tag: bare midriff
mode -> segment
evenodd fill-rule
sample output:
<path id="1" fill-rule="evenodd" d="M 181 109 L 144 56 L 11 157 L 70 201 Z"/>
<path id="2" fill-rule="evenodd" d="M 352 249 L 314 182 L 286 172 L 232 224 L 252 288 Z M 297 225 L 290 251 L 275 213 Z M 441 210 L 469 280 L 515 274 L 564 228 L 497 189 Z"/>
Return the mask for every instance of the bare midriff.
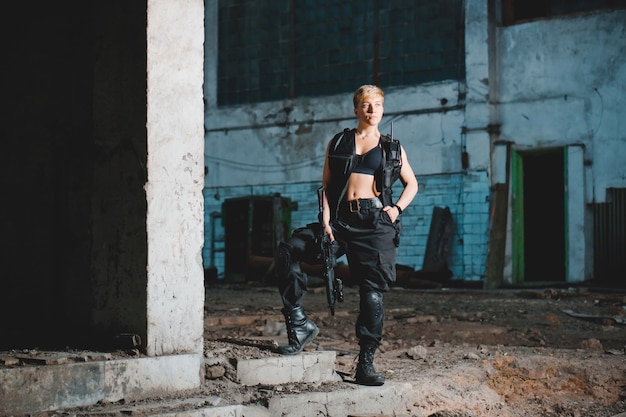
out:
<path id="1" fill-rule="evenodd" d="M 356 173 L 352 173 L 349 177 L 347 189 L 344 199 L 346 200 L 363 199 L 368 199 L 377 197 L 381 193 L 376 190 L 375 180 L 373 175 Z"/>

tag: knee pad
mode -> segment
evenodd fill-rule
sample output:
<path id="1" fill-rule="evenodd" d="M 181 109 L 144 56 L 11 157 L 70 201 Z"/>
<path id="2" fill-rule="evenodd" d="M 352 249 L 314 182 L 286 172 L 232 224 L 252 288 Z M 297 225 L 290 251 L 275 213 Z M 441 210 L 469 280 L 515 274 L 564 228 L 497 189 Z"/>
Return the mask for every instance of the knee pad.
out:
<path id="1" fill-rule="evenodd" d="M 366 321 L 370 324 L 376 324 L 382 321 L 384 317 L 384 311 L 383 294 L 377 291 L 371 290 L 360 293 L 360 302 L 361 314 Z"/>

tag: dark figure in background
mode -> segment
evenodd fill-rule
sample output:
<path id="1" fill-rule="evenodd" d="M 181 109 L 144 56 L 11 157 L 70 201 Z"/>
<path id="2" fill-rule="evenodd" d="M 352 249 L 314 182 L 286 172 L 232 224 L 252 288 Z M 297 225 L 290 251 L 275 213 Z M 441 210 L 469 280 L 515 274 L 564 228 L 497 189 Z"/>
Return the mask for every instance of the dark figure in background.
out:
<path id="1" fill-rule="evenodd" d="M 358 120 L 357 128 L 336 134 L 328 143 L 322 181 L 325 192 L 323 198 L 323 228 L 333 241 L 338 243 L 338 256 L 346 255 L 352 278 L 359 284 L 360 311 L 356 324 L 356 335 L 359 341 L 360 350 L 355 382 L 364 385 L 384 385 L 384 377 L 375 371 L 373 364 L 374 356 L 382 338 L 384 313 L 383 294 L 396 279 L 396 262 L 400 228 L 398 218 L 418 193 L 418 183 L 404 151 L 398 142 L 387 136 L 382 136 L 378 128 L 384 113 L 384 92 L 376 86 L 363 84 L 353 95 L 354 112 Z M 302 301 L 307 289 L 307 275 L 301 270 L 300 261 L 314 263 L 319 257 L 320 248 L 313 225 L 295 230 L 288 240 L 280 244 L 276 253 L 275 265 L 287 328 L 289 345 L 279 346 L 279 352 L 288 355 L 297 354 L 318 335 L 319 329 L 304 313 Z M 399 177 L 404 187 L 397 201 L 391 201 L 391 184 Z M 388 157 L 392 152 L 395 156 L 395 163 Z M 395 165 L 393 179 L 391 171 Z"/>

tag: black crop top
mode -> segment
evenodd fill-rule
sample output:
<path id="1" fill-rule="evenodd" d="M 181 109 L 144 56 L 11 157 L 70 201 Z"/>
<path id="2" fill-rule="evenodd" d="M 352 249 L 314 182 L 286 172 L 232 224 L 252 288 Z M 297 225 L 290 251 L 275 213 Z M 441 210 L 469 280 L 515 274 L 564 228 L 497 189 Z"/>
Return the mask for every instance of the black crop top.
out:
<path id="1" fill-rule="evenodd" d="M 371 175 L 375 175 L 375 172 L 380 168 L 382 161 L 382 150 L 380 146 L 376 146 L 367 152 L 363 155 L 356 155 L 357 159 L 357 164 L 352 172 Z"/>

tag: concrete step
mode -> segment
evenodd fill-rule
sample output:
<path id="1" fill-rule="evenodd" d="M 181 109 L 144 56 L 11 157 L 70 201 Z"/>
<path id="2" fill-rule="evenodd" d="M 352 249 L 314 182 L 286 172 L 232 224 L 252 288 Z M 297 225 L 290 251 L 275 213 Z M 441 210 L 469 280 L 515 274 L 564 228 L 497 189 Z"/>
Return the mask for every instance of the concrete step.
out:
<path id="1" fill-rule="evenodd" d="M 159 401 L 135 406 L 119 404 L 126 401 L 152 397 L 173 397 L 180 391 L 193 391 L 201 386 L 200 372 L 202 357 L 198 355 L 173 355 L 162 357 L 102 360 L 80 363 L 69 363 L 57 360 L 46 365 L 22 365 L 0 369 L 0 415 L 17 415 L 84 407 L 100 404 L 111 404 L 106 407 L 99 405 L 91 411 L 85 411 L 85 415 L 103 415 L 109 413 L 119 413 L 126 416 L 133 408 L 142 415 L 168 415 L 168 410 L 193 408 L 201 411 L 202 416 L 238 415 L 246 409 L 245 415 L 262 416 L 263 410 L 239 405 L 220 407 L 220 398 L 190 398 Z M 257 359 L 242 359 L 236 361 L 237 383 L 246 386 L 274 386 L 292 383 L 312 383 L 321 384 L 341 381 L 341 377 L 335 372 L 336 353 L 332 351 L 314 351 L 292 356 L 276 356 Z"/>
<path id="2" fill-rule="evenodd" d="M 127 398 L 143 398 L 164 393 L 196 389 L 202 383 L 199 371 L 203 364 L 203 356 L 182 354 L 164 356 L 63 363 L 59 361 L 49 365 L 37 365 L 21 364 L 0 369 L 0 415 L 13 415 L 32 414 L 55 410 L 93 405 L 99 403 L 114 403 Z"/>
<path id="3" fill-rule="evenodd" d="M 412 416 L 406 411 L 411 408 L 411 403 L 419 399 L 419 387 L 413 384 L 393 382 L 388 382 L 379 387 L 365 387 L 343 382 L 343 388 L 324 391 L 280 395 L 276 394 L 270 398 L 267 406 L 259 405 L 210 405 L 219 403 L 219 397 L 198 397 L 176 400 L 168 400 L 145 404 L 113 405 L 69 415 L 79 415 L 85 417 L 118 417 L 129 416 L 176 417 L 318 417 L 367 417 L 371 416 L 382 417 L 388 416 L 401 417 Z"/>
<path id="4" fill-rule="evenodd" d="M 336 351 L 315 351 L 313 352 L 304 352 L 298 355 L 238 360 L 236 365 L 238 382 L 246 386 L 264 385 L 280 385 L 290 383 L 319 383 L 341 381 L 341 377 L 335 372 Z"/>

